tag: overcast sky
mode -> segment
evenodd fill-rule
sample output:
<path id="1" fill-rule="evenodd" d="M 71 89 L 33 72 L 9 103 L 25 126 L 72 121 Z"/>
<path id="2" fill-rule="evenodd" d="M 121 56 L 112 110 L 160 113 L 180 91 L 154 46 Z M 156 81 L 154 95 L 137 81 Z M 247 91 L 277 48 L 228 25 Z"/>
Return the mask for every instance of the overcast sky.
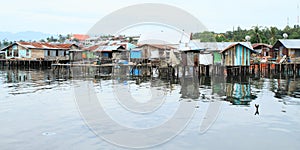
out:
<path id="1" fill-rule="evenodd" d="M 255 25 L 266 26 L 276 26 L 283 29 L 288 23 L 287 18 L 289 18 L 289 24 L 292 26 L 297 23 L 298 10 L 297 6 L 300 2 L 300 0 L 250 0 L 246 1 L 240 0 L 23 0 L 1 0 L 0 17 L 1 17 L 0 28 L 0 32 L 7 32 L 36 31 L 47 33 L 56 34 L 60 33 L 64 34 L 69 33 L 85 33 L 98 21 L 103 17 L 121 8 L 135 4 L 150 2 L 153 3 L 163 3 L 178 7 L 190 13 L 200 20 L 209 30 L 219 32 L 224 32 L 228 30 L 233 30 L 233 27 L 250 28 Z"/>

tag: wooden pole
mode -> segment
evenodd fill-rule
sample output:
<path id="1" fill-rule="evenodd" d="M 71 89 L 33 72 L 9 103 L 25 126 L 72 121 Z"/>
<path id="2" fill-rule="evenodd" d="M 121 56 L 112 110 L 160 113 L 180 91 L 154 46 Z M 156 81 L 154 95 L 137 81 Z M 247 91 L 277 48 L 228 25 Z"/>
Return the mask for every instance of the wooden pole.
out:
<path id="1" fill-rule="evenodd" d="M 283 72 L 282 71 L 282 65 L 281 63 L 279 67 L 281 67 L 279 69 L 279 73 Z"/>

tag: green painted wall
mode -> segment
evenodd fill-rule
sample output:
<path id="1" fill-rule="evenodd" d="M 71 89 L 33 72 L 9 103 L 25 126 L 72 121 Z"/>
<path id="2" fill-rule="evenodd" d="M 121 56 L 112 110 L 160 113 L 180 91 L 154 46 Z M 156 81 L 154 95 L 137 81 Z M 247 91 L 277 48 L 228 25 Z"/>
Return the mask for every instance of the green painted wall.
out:
<path id="1" fill-rule="evenodd" d="M 218 52 L 214 52 L 213 55 L 214 60 L 214 64 L 217 64 L 222 62 L 222 54 L 221 54 Z"/>

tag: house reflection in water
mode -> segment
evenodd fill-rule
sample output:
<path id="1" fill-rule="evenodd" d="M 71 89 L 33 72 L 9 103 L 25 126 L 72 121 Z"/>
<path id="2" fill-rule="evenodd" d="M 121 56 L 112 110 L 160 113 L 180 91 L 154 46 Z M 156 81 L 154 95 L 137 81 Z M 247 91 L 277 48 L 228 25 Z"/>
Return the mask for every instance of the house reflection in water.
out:
<path id="1" fill-rule="evenodd" d="M 38 83 L 36 84 L 42 85 L 46 82 L 50 83 L 53 79 L 54 82 L 56 80 L 53 75 L 51 70 L 33 70 L 35 71 L 27 70 L 20 70 L 22 69 L 17 70 L 13 69 L 11 70 L 7 69 L 6 72 L 6 78 L 5 83 L 14 83 L 27 82 L 31 82 Z M 45 82 L 42 82 L 43 80 Z M 41 82 L 39 82 L 40 80 Z"/>
<path id="2" fill-rule="evenodd" d="M 237 78 L 228 77 L 227 79 L 226 88 L 226 97 L 225 101 L 229 101 L 231 104 L 236 105 L 250 105 L 250 102 L 256 98 L 256 96 L 251 94 L 251 85 L 249 81 L 250 78 L 249 77 L 245 77 Z"/>
<path id="3" fill-rule="evenodd" d="M 26 71 L 12 70 L 7 70 L 6 75 L 6 83 L 16 83 L 23 82 L 27 80 L 31 79 L 31 75 L 27 72 Z"/>
<path id="4" fill-rule="evenodd" d="M 278 78 L 276 82 L 276 78 L 273 83 L 275 85 L 274 89 L 270 89 L 275 93 L 275 97 L 281 99 L 283 99 L 285 97 L 290 96 L 288 97 L 300 98 L 300 89 L 299 78 L 292 78 L 288 77 L 285 79 Z M 276 85 L 277 83 L 277 87 Z"/>
<path id="5" fill-rule="evenodd" d="M 200 97 L 199 86 L 199 79 L 198 79 L 195 77 L 183 77 L 181 80 L 181 89 L 180 94 L 181 92 L 181 98 L 186 99 L 198 99 Z"/>
<path id="6" fill-rule="evenodd" d="M 226 96 L 226 77 L 224 76 L 213 76 L 211 80 L 212 90 L 212 94 L 215 95 L 219 95 L 217 96 L 222 97 Z"/>

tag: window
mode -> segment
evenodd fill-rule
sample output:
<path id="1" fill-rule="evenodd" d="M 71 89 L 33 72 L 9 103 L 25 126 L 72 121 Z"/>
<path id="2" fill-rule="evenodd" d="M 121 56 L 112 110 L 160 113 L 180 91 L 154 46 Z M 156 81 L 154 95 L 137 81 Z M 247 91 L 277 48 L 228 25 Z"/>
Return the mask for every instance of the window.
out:
<path id="1" fill-rule="evenodd" d="M 26 52 L 26 56 L 29 57 L 30 56 L 30 52 L 27 48 Z"/>
<path id="2" fill-rule="evenodd" d="M 13 50 L 17 50 L 17 45 L 13 45 L 12 48 Z"/>
<path id="3" fill-rule="evenodd" d="M 7 57 L 8 56 L 9 57 L 13 57 L 12 49 L 8 49 Z"/>
<path id="4" fill-rule="evenodd" d="M 48 56 L 55 57 L 56 55 L 56 51 L 52 50 L 50 52 L 50 50 L 48 51 L 52 54 Z"/>
<path id="5" fill-rule="evenodd" d="M 300 57 L 300 50 L 298 49 L 296 50 L 295 51 L 295 57 Z"/>
<path id="6" fill-rule="evenodd" d="M 13 50 L 14 55 L 13 53 L 14 57 L 19 57 L 19 55 L 18 50 Z"/>
<path id="7" fill-rule="evenodd" d="M 59 56 L 65 56 L 65 51 L 61 50 L 63 51 L 59 51 Z"/>

